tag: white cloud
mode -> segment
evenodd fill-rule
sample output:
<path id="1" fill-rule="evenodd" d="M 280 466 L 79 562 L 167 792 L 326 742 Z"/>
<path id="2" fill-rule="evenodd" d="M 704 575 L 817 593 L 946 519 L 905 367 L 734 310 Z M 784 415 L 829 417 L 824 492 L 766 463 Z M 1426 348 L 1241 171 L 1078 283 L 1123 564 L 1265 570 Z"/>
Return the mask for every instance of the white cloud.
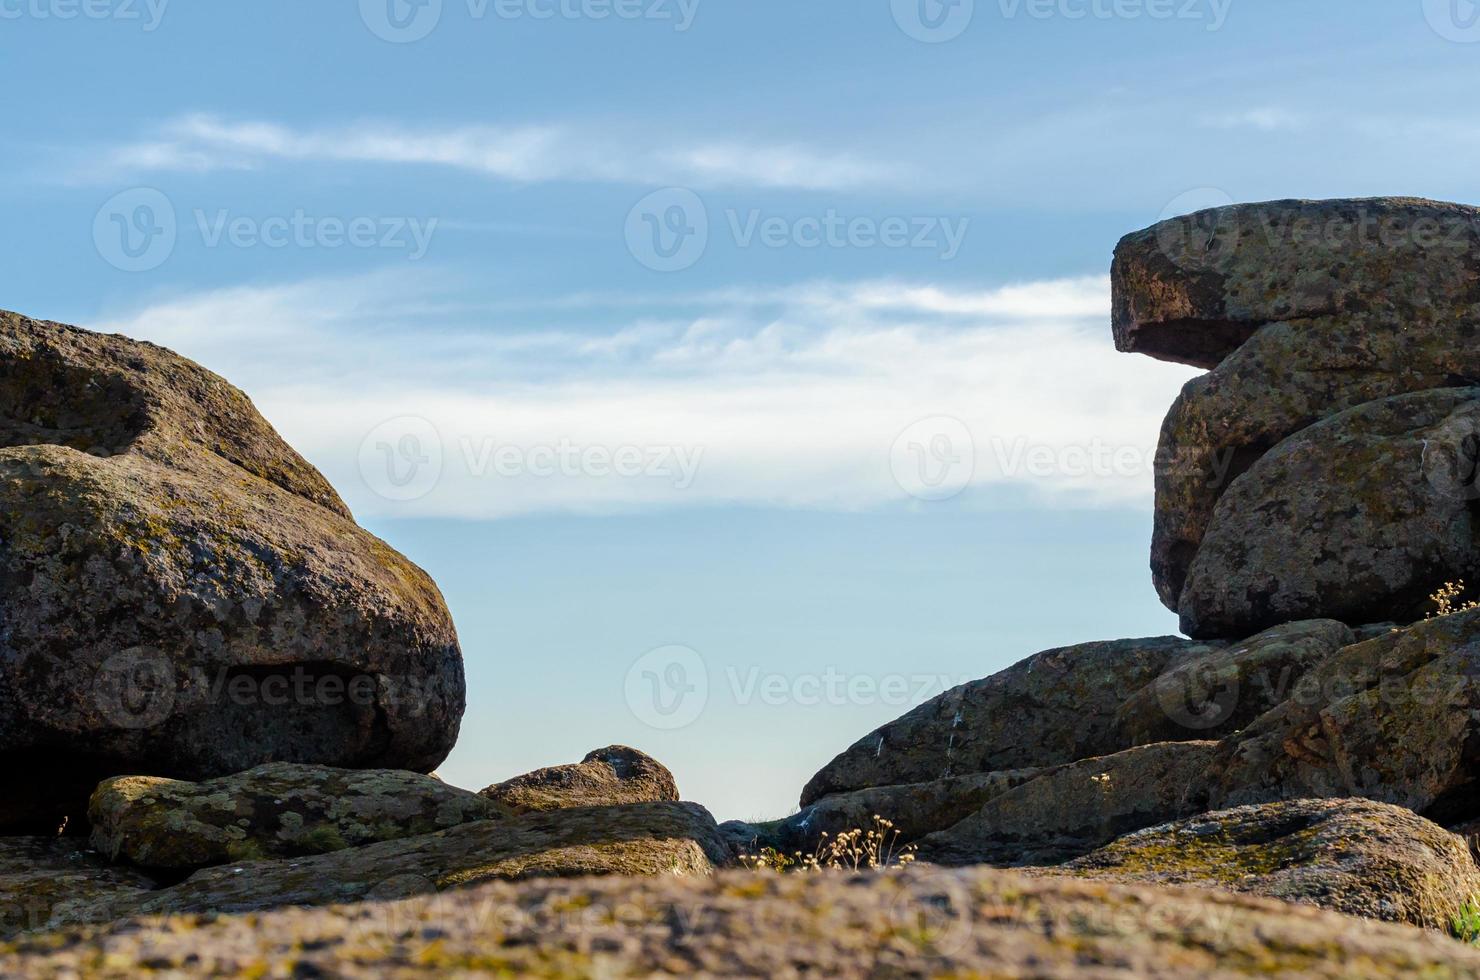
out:
<path id="1" fill-rule="evenodd" d="M 975 492 L 1010 489 L 1050 505 L 1144 505 L 1150 500 L 1150 462 L 1160 418 L 1192 370 L 1113 352 L 1108 325 L 1108 282 L 1100 276 L 972 291 L 930 283 L 816 282 L 768 292 L 671 295 L 663 315 L 591 300 L 582 325 L 554 330 L 499 328 L 466 303 L 454 317 L 433 312 L 428 300 L 448 287 L 404 274 L 219 291 L 180 297 L 95 326 L 163 343 L 197 359 L 245 387 L 272 421 L 329 475 L 359 513 L 495 518 L 519 514 L 721 504 L 854 509 L 910 500 L 891 469 L 891 448 L 902 431 L 924 417 L 945 416 L 964 421 L 975 443 Z M 384 499 L 373 445 L 362 472 L 361 445 L 382 422 L 406 416 L 430 421 L 440 435 L 443 478 L 425 496 L 407 503 Z M 530 467 L 533 454 L 633 447 L 647 454 L 676 451 L 665 474 L 622 477 L 575 467 L 570 473 L 496 475 L 491 453 Z M 690 482 L 674 460 L 698 462 Z"/>
<path id="2" fill-rule="evenodd" d="M 257 168 L 273 161 L 443 166 L 514 182 L 585 181 L 643 184 L 680 184 L 698 187 L 746 186 L 811 189 L 838 189 L 871 185 L 898 176 L 894 167 L 863 160 L 845 152 L 825 151 L 806 146 L 693 141 L 676 145 L 650 132 L 603 131 L 567 124 L 500 126 L 413 127 L 389 123 L 369 123 L 337 128 L 299 129 L 263 121 L 235 121 L 199 114 L 173 119 L 145 139 L 115 147 L 104 154 L 102 166 L 89 164 L 95 174 L 115 177 L 118 171 L 198 171 Z"/>

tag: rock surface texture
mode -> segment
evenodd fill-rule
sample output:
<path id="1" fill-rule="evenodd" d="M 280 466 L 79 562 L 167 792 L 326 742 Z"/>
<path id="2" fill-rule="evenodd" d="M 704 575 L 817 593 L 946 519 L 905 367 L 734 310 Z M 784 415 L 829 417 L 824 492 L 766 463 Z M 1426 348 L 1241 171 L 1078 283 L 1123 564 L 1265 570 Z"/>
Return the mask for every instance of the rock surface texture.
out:
<path id="1" fill-rule="evenodd" d="M 1054 870 L 1073 877 L 1132 882 L 1203 885 L 1318 906 L 1353 915 L 1445 930 L 1463 905 L 1480 893 L 1480 876 L 1465 840 L 1403 808 L 1361 800 L 1304 800 L 1235 808 L 1132 833 L 1093 853 Z"/>
<path id="2" fill-rule="evenodd" d="M 281 440 L 240 391 L 210 372 L 157 346 L 0 312 L 0 582 L 6 628 L 0 635 L 0 755 L 16 789 L 0 801 L 0 830 L 54 829 L 64 816 L 81 824 L 88 794 L 100 778 L 121 773 L 205 779 L 273 761 L 431 770 L 455 742 L 464 703 L 464 677 L 456 633 L 441 597 L 428 575 L 360 527 L 322 476 Z"/>
<path id="3" fill-rule="evenodd" d="M 445 831 L 302 858 L 245 862 L 204 869 L 177 885 L 148 895 L 135 909 L 141 913 L 247 911 L 290 905 L 317 905 L 420 894 L 489 880 L 594 875 L 707 875 L 732 859 L 732 853 L 706 809 L 692 803 L 656 803 L 607 808 L 570 809 L 464 824 Z"/>
<path id="4" fill-rule="evenodd" d="M 140 963 L 161 974 L 365 978 L 426 976 L 649 977 L 653 976 L 1114 977 L 1480 978 L 1480 952 L 1432 932 L 1226 892 L 1031 878 L 995 869 L 945 872 L 922 868 L 874 876 L 726 874 L 710 878 L 604 879 L 495 883 L 407 899 L 246 915 L 180 916 L 90 928 L 72 927 L 0 944 L 0 975 L 137 977 Z"/>
<path id="5" fill-rule="evenodd" d="M 1112 271 L 1115 338 L 1120 347 L 1211 369 L 1187 385 L 1164 423 L 1158 456 L 1152 570 L 1160 594 L 1191 636 L 1239 636 L 1289 618 L 1328 617 L 1356 623 L 1412 619 L 1426 591 L 1480 568 L 1469 526 L 1476 493 L 1477 442 L 1470 394 L 1480 377 L 1480 209 L 1412 199 L 1289 201 L 1231 207 L 1173 219 L 1122 240 Z M 1370 403 L 1424 391 L 1433 396 L 1341 415 Z M 1261 539 L 1242 552 L 1232 539 L 1257 526 Z M 1269 544 L 1284 535 L 1288 551 Z"/>
<path id="6" fill-rule="evenodd" d="M 479 795 L 512 813 L 538 812 L 573 807 L 607 806 L 651 802 L 679 801 L 679 793 L 672 774 L 661 763 L 640 751 L 624 746 L 612 746 L 590 752 L 580 763 L 541 769 L 486 788 Z"/>
<path id="7" fill-rule="evenodd" d="M 1071 860 L 1130 832 L 1211 811 L 1291 799 L 1365 799 L 1400 806 L 1448 827 L 1480 818 L 1480 611 L 1471 609 L 1397 628 L 1388 625 L 1354 630 L 1330 619 L 1289 623 L 1242 642 L 1221 645 L 1189 644 L 1118 704 L 1108 697 L 1109 685 L 1087 685 L 1075 672 L 1104 677 L 1101 661 L 1066 658 L 1051 678 L 1062 698 L 1087 697 L 1075 731 L 1096 730 L 1099 753 L 1064 763 L 1062 747 L 1024 742 L 1013 761 L 1040 761 L 1035 769 L 965 773 L 930 782 L 893 782 L 897 775 L 959 764 L 955 746 L 988 744 L 1020 717 L 1025 731 L 1034 731 L 1036 703 L 1001 695 L 1031 676 L 1042 654 L 987 680 L 949 692 L 880 730 L 885 739 L 869 770 L 866 755 L 851 749 L 840 757 L 842 778 L 825 769 L 810 785 L 876 783 L 821 796 L 779 825 L 725 828 L 737 842 L 748 832 L 765 846 L 810 852 L 819 832 L 870 810 L 907 827 L 923 859 L 949 864 L 1030 864 Z M 906 748 L 902 766 L 887 758 L 894 743 Z M 880 732 L 859 743 L 878 746 Z M 982 764 L 990 768 L 998 757 L 984 754 Z"/>
<path id="8" fill-rule="evenodd" d="M 495 803 L 427 776 L 400 770 L 345 770 L 277 762 L 238 774 L 198 783 L 155 777 L 116 777 L 100 784 L 89 805 L 92 845 L 100 854 L 146 868 L 179 871 L 264 858 L 305 856 L 437 832 L 472 821 L 495 819 L 505 814 Z"/>

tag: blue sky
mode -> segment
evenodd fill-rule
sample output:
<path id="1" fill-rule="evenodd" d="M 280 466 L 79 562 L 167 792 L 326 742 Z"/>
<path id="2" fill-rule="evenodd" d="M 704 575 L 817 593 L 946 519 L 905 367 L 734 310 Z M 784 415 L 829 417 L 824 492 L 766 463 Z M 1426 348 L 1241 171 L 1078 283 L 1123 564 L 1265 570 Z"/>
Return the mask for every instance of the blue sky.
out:
<path id="1" fill-rule="evenodd" d="M 918 0 L 363 0 L 188 3 L 183 0 L 0 0 L 0 96 L 6 127 L 1 307 L 165 343 L 229 377 L 337 484 L 361 520 L 435 574 L 459 623 L 471 687 L 462 741 L 443 773 L 473 788 L 616 741 L 641 746 L 672 766 L 685 793 L 726 818 L 784 814 L 810 774 L 857 737 L 926 698 L 1054 644 L 1175 631 L 1149 580 L 1150 462 L 1158 421 L 1191 370 L 1112 352 L 1107 271 L 1116 238 L 1172 213 L 1230 201 L 1397 193 L 1475 202 L 1480 8 L 1461 0 Z"/>

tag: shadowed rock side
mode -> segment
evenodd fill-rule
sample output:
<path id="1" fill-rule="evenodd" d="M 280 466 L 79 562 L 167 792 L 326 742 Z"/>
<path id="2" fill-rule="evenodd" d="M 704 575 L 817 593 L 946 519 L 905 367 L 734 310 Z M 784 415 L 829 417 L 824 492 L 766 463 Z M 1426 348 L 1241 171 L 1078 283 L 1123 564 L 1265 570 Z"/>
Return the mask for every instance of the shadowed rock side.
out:
<path id="1" fill-rule="evenodd" d="M 804 809 L 828 795 L 873 787 L 931 782 L 949 776 L 1054 766 L 1154 742 L 1205 739 L 1231 732 L 1280 702 L 1304 672 L 1356 638 L 1348 627 L 1329 620 L 1287 624 L 1236 644 L 1194 642 L 1172 637 L 1090 643 L 1042 652 L 995 675 L 948 691 L 861 739 L 811 778 L 801 797 Z"/>
<path id="2" fill-rule="evenodd" d="M 1446 931 L 1463 904 L 1480 893 L 1480 876 L 1465 840 L 1403 808 L 1361 800 L 1302 800 L 1236 808 L 1127 834 L 1099 851 L 1044 873 L 1125 882 L 1202 885 L 1318 906 L 1357 916 Z"/>
<path id="3" fill-rule="evenodd" d="M 263 858 L 304 856 L 431 833 L 473 821 L 495 819 L 506 814 L 497 804 L 427 776 L 398 770 L 346 770 L 278 763 L 199 783 L 152 777 L 119 777 L 102 782 L 90 800 L 91 843 L 101 854 L 147 868 L 179 871 Z"/>
<path id="4" fill-rule="evenodd" d="M 1179 601 L 1183 629 L 1193 635 L 1226 635 L 1318 614 L 1354 622 L 1414 621 L 1433 608 L 1428 598 L 1438 584 L 1474 577 L 1480 557 L 1474 481 L 1477 449 L 1480 445 L 1480 387 L 1429 391 L 1372 401 L 1327 418 L 1285 439 L 1235 480 L 1219 500 L 1189 570 Z"/>
<path id="5" fill-rule="evenodd" d="M 1058 764 L 1062 749 L 1048 741 L 1038 770 L 971 773 L 926 783 L 893 783 L 895 770 L 886 761 L 889 731 L 909 732 L 911 765 L 937 764 L 953 763 L 952 736 L 964 745 L 985 745 L 1019 718 L 1032 731 L 1032 717 L 1010 693 L 1029 676 L 1023 664 L 966 688 L 975 701 L 954 692 L 941 696 L 967 708 L 948 715 L 933 701 L 886 728 L 885 750 L 875 771 L 845 752 L 848 780 L 877 780 L 877 785 L 828 794 L 779 824 L 725 828 L 740 847 L 748 833 L 762 845 L 810 851 L 820 830 L 834 831 L 833 821 L 870 809 L 893 821 L 892 805 L 912 837 L 920 835 L 921 858 L 947 863 L 1044 864 L 1080 856 L 1122 834 L 1211 810 L 1290 799 L 1355 797 L 1399 805 L 1449 827 L 1480 817 L 1480 692 L 1480 610 L 1468 610 L 1399 629 L 1383 626 L 1354 631 L 1332 620 L 1286 624 L 1249 640 L 1168 659 L 1169 666 L 1116 705 L 1103 691 L 1088 698 L 1085 712 L 1109 752 Z M 1068 660 L 1053 681 L 1064 693 L 1084 690 L 1079 669 L 1098 677 L 1102 666 L 1090 658 L 1082 666 Z M 841 782 L 826 771 L 812 783 Z"/>
<path id="6" fill-rule="evenodd" d="M 50 837 L 0 837 L 0 937 L 72 923 L 103 921 L 114 917 L 113 909 L 129 910 L 137 907 L 156 886 L 156 882 L 135 870 L 113 866 L 96 853 L 86 849 L 77 838 Z"/>
<path id="7" fill-rule="evenodd" d="M 541 769 L 486 788 L 479 795 L 514 813 L 537 812 L 573 807 L 609 806 L 647 802 L 678 801 L 679 793 L 672 774 L 661 763 L 640 751 L 624 746 L 612 746 L 589 753 L 580 763 Z"/>
<path id="8" fill-rule="evenodd" d="M 1480 976 L 1480 953 L 1448 938 L 1406 926 L 1356 921 L 1327 911 L 1225 893 L 1035 878 L 993 870 L 946 872 L 921 868 L 876 876 L 726 874 L 710 878 L 615 879 L 494 883 L 405 900 L 249 915 L 174 918 L 58 931 L 0 944 L 0 974 L 132 977 L 142 961 L 161 971 L 232 975 L 364 977 L 487 974 L 505 976 L 629 976 L 1146 977 L 1459 978 Z"/>
<path id="9" fill-rule="evenodd" d="M 0 578 L 6 628 L 0 635 L 0 759 L 15 779 L 0 807 L 0 830 L 54 829 L 65 815 L 81 825 L 88 793 L 100 778 L 120 773 L 197 779 L 236 772 L 269 760 L 430 771 L 454 744 L 464 703 L 464 677 L 455 631 L 439 592 L 424 572 L 355 524 L 327 482 L 277 436 L 242 393 L 214 374 L 153 345 L 4 313 L 0 317 Z"/>
<path id="10" fill-rule="evenodd" d="M 1247 616 L 1233 625 L 1203 625 L 1208 597 L 1184 598 L 1184 586 L 1220 498 L 1236 479 L 1283 440 L 1320 420 L 1364 403 L 1406 393 L 1476 384 L 1480 371 L 1480 210 L 1435 202 L 1381 199 L 1365 201 L 1287 202 L 1236 206 L 1173 220 L 1127 237 L 1119 246 L 1112 276 L 1118 346 L 1213 368 L 1210 373 L 1188 383 L 1163 425 L 1158 457 L 1151 569 L 1160 597 L 1196 635 L 1248 632 L 1270 622 Z M 1384 588 L 1352 622 L 1398 618 L 1406 597 Z M 1351 540 L 1313 525 L 1305 535 L 1326 547 L 1328 565 L 1340 567 Z M 1415 466 L 1392 475 L 1412 495 L 1435 473 Z M 1209 358 L 1179 358 L 1177 351 L 1198 348 L 1226 337 Z M 1334 608 L 1306 606 L 1297 615 L 1341 616 Z M 1232 586 L 1217 598 L 1219 605 L 1243 598 Z M 1473 473 L 1450 474 L 1462 488 Z M 1461 434 L 1454 448 L 1473 457 Z"/>
<path id="11" fill-rule="evenodd" d="M 1118 349 L 1208 368 L 1215 367 L 1263 325 L 1322 317 L 1364 316 L 1374 323 L 1417 326 L 1444 323 L 1470 337 L 1480 321 L 1480 208 L 1407 197 L 1328 201 L 1290 200 L 1230 206 L 1178 217 L 1125 237 L 1118 245 L 1112 267 L 1114 335 Z"/>

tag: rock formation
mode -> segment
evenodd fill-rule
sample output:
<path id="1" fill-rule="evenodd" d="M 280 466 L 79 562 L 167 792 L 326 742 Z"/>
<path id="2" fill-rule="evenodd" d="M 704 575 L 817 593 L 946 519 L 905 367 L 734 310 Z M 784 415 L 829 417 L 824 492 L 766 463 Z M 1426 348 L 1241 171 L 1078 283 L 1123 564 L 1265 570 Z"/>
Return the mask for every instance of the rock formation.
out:
<path id="1" fill-rule="evenodd" d="M 1410 199 L 1288 201 L 1226 208 L 1178 218 L 1125 238 L 1117 248 L 1112 274 L 1115 337 L 1119 347 L 1212 369 L 1187 385 L 1163 425 L 1158 456 L 1152 569 L 1160 595 L 1193 636 L 1239 636 L 1288 619 L 1330 617 L 1354 623 L 1412 620 L 1428 588 L 1476 571 L 1475 548 L 1462 545 L 1475 499 L 1477 447 L 1468 394 L 1480 372 L 1480 209 Z M 1291 533 L 1305 551 L 1230 547 L 1231 538 L 1258 525 L 1268 534 Z M 1456 389 L 1347 416 L 1341 414 L 1388 397 Z M 1320 481 L 1299 491 L 1283 481 Z M 1412 541 L 1398 533 L 1403 525 L 1418 533 Z M 1210 534 L 1213 550 L 1198 563 Z"/>
<path id="2" fill-rule="evenodd" d="M 678 801 L 680 797 L 672 774 L 661 763 L 640 751 L 624 746 L 612 746 L 589 753 L 580 763 L 541 769 L 486 788 L 480 795 L 513 813 L 536 812 L 573 807 L 609 806 L 649 802 Z"/>
<path id="3" fill-rule="evenodd" d="M 1387 922 L 1363 922 L 1329 911 L 1227 892 L 1041 878 L 990 869 L 949 872 L 920 868 L 870 879 L 844 875 L 762 875 L 740 871 L 709 877 L 617 878 L 499 882 L 406 899 L 307 909 L 288 908 L 245 915 L 176 916 L 89 927 L 70 927 L 19 938 L 0 947 L 0 975 L 136 977 L 139 962 L 164 975 L 395 977 L 486 975 L 529 977 L 801 977 L 1129 977 L 1180 980 L 1189 977 L 1391 978 L 1480 976 L 1480 952 L 1442 935 Z"/>
<path id="4" fill-rule="evenodd" d="M 279 763 L 199 783 L 153 777 L 117 777 L 103 782 L 93 794 L 89 808 L 92 846 L 101 854 L 152 870 L 179 871 L 265 858 L 306 856 L 432 833 L 477 820 L 497 819 L 507 813 L 493 802 L 430 777 L 399 770 L 347 770 Z"/>
<path id="5" fill-rule="evenodd" d="M 464 676 L 456 635 L 439 591 L 425 573 L 357 525 L 325 479 L 280 439 L 240 391 L 192 362 L 149 344 L 0 312 L 0 582 L 6 628 L 0 634 L 0 756 L 13 779 L 0 807 L 0 829 L 54 831 L 65 817 L 82 826 L 88 794 L 102 777 L 123 774 L 198 779 L 234 773 L 270 760 L 431 771 L 455 742 L 464 703 Z"/>

